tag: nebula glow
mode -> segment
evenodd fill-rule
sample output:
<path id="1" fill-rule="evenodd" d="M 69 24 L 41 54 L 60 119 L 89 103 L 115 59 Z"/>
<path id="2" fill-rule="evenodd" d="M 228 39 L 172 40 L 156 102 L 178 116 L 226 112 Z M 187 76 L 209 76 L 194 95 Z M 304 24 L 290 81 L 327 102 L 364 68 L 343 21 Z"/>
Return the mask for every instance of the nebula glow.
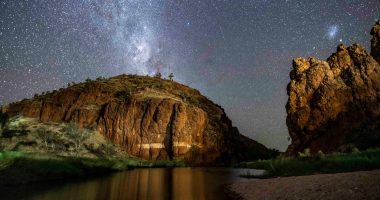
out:
<path id="1" fill-rule="evenodd" d="M 329 39 L 335 39 L 336 35 L 338 31 L 338 26 L 334 25 L 332 26 L 331 26 L 328 28 L 327 35 Z"/>

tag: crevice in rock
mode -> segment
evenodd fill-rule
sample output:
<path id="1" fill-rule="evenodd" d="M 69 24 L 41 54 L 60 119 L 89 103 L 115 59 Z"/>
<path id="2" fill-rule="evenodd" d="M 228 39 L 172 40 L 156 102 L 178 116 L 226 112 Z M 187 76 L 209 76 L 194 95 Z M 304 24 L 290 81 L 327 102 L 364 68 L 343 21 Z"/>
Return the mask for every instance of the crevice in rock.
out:
<path id="1" fill-rule="evenodd" d="M 176 117 L 176 110 L 177 106 L 175 103 L 172 108 L 172 114 L 171 112 L 170 120 L 167 126 L 166 130 L 165 145 L 165 149 L 167 153 L 169 160 L 172 160 L 173 158 L 173 153 L 174 155 L 173 148 L 173 136 L 174 132 L 173 128 L 174 124 L 174 121 Z"/>

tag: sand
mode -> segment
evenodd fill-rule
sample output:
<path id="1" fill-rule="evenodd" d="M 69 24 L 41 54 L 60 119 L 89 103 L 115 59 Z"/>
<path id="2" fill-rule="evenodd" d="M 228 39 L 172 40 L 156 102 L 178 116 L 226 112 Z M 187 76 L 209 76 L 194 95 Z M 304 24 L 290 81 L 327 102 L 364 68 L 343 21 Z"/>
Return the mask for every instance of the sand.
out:
<path id="1" fill-rule="evenodd" d="M 372 171 L 364 171 L 347 173 L 327 174 L 312 175 L 308 176 L 289 177 L 265 179 L 251 179 L 247 181 L 233 183 L 226 188 L 231 197 L 234 199 L 265 200 L 283 199 L 292 200 L 345 200 L 380 200 L 380 170 L 376 170 Z"/>

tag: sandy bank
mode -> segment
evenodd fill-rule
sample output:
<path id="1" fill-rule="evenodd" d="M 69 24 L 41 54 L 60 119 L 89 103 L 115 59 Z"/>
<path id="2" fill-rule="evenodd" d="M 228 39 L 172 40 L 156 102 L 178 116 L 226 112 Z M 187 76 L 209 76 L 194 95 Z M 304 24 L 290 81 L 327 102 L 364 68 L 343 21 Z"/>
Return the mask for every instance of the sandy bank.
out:
<path id="1" fill-rule="evenodd" d="M 308 200 L 322 199 L 327 200 L 334 200 L 338 199 L 343 200 L 356 200 L 361 199 L 372 200 L 376 200 L 380 199 L 380 170 L 376 170 L 372 171 L 364 171 L 348 173 L 328 174 L 313 175 L 307 176 L 289 177 L 266 179 L 254 179 L 242 182 L 237 182 L 228 186 L 227 189 L 235 199 L 264 200 L 284 199 L 293 200 L 297 199 Z"/>

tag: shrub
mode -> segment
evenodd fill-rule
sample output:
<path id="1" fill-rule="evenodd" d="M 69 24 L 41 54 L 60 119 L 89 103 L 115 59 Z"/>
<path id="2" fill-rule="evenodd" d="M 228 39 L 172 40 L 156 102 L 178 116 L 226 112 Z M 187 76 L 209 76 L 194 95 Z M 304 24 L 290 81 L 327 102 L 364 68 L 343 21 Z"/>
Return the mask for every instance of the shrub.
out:
<path id="1" fill-rule="evenodd" d="M 7 127 L 4 128 L 1 133 L 1 137 L 4 138 L 8 138 L 10 139 L 16 136 L 28 135 L 26 134 L 30 131 L 28 130 L 27 129 L 27 125 L 25 124 L 21 124 L 19 128 L 21 129 L 10 129 Z"/>
<path id="2" fill-rule="evenodd" d="M 322 150 L 319 150 L 317 153 L 316 157 L 320 158 L 324 158 L 325 156 L 325 155 Z"/>
<path id="3" fill-rule="evenodd" d="M 303 150 L 305 151 L 303 152 L 298 152 L 299 157 L 304 158 L 311 157 L 310 149 L 308 148 L 307 148 Z"/>
<path id="4" fill-rule="evenodd" d="M 267 171 L 267 174 L 262 177 L 290 176 L 299 175 L 304 175 L 320 173 L 329 173 L 346 172 L 364 170 L 378 169 L 380 166 L 380 149 L 370 149 L 365 151 L 356 153 L 339 153 L 323 155 L 323 158 L 321 155 L 307 158 L 303 157 L 280 157 L 275 159 L 267 160 L 259 160 L 259 161 L 243 163 L 241 166 L 250 168 L 259 169 L 263 169 Z M 324 152 L 319 152 L 321 154 Z"/>
<path id="5" fill-rule="evenodd" d="M 44 144 L 45 149 L 48 150 L 48 144 L 52 142 L 53 140 L 53 136 L 50 130 L 48 130 L 44 127 L 39 127 L 41 128 L 37 129 L 37 133 L 39 138 L 41 139 Z"/>
<path id="6" fill-rule="evenodd" d="M 170 73 L 168 77 L 170 81 L 173 81 L 173 77 L 174 77 L 173 73 Z"/>
<path id="7" fill-rule="evenodd" d="M 156 78 L 161 78 L 162 76 L 163 75 L 159 72 L 158 72 L 153 76 Z"/>
<path id="8" fill-rule="evenodd" d="M 90 137 L 90 133 L 86 130 L 82 129 L 80 129 L 72 120 L 68 125 L 66 129 L 66 133 L 69 139 L 71 139 L 74 143 L 74 144 L 76 155 L 78 155 L 82 145 L 84 141 L 88 139 Z"/>
<path id="9" fill-rule="evenodd" d="M 116 149 L 114 144 L 110 141 L 109 140 L 106 144 L 102 145 L 104 149 L 104 153 L 108 156 L 111 156 L 116 153 Z"/>
<path id="10" fill-rule="evenodd" d="M 116 98 L 120 100 L 124 100 L 130 98 L 131 94 L 130 96 L 130 92 L 124 91 L 120 91 L 116 93 L 115 96 Z"/>

